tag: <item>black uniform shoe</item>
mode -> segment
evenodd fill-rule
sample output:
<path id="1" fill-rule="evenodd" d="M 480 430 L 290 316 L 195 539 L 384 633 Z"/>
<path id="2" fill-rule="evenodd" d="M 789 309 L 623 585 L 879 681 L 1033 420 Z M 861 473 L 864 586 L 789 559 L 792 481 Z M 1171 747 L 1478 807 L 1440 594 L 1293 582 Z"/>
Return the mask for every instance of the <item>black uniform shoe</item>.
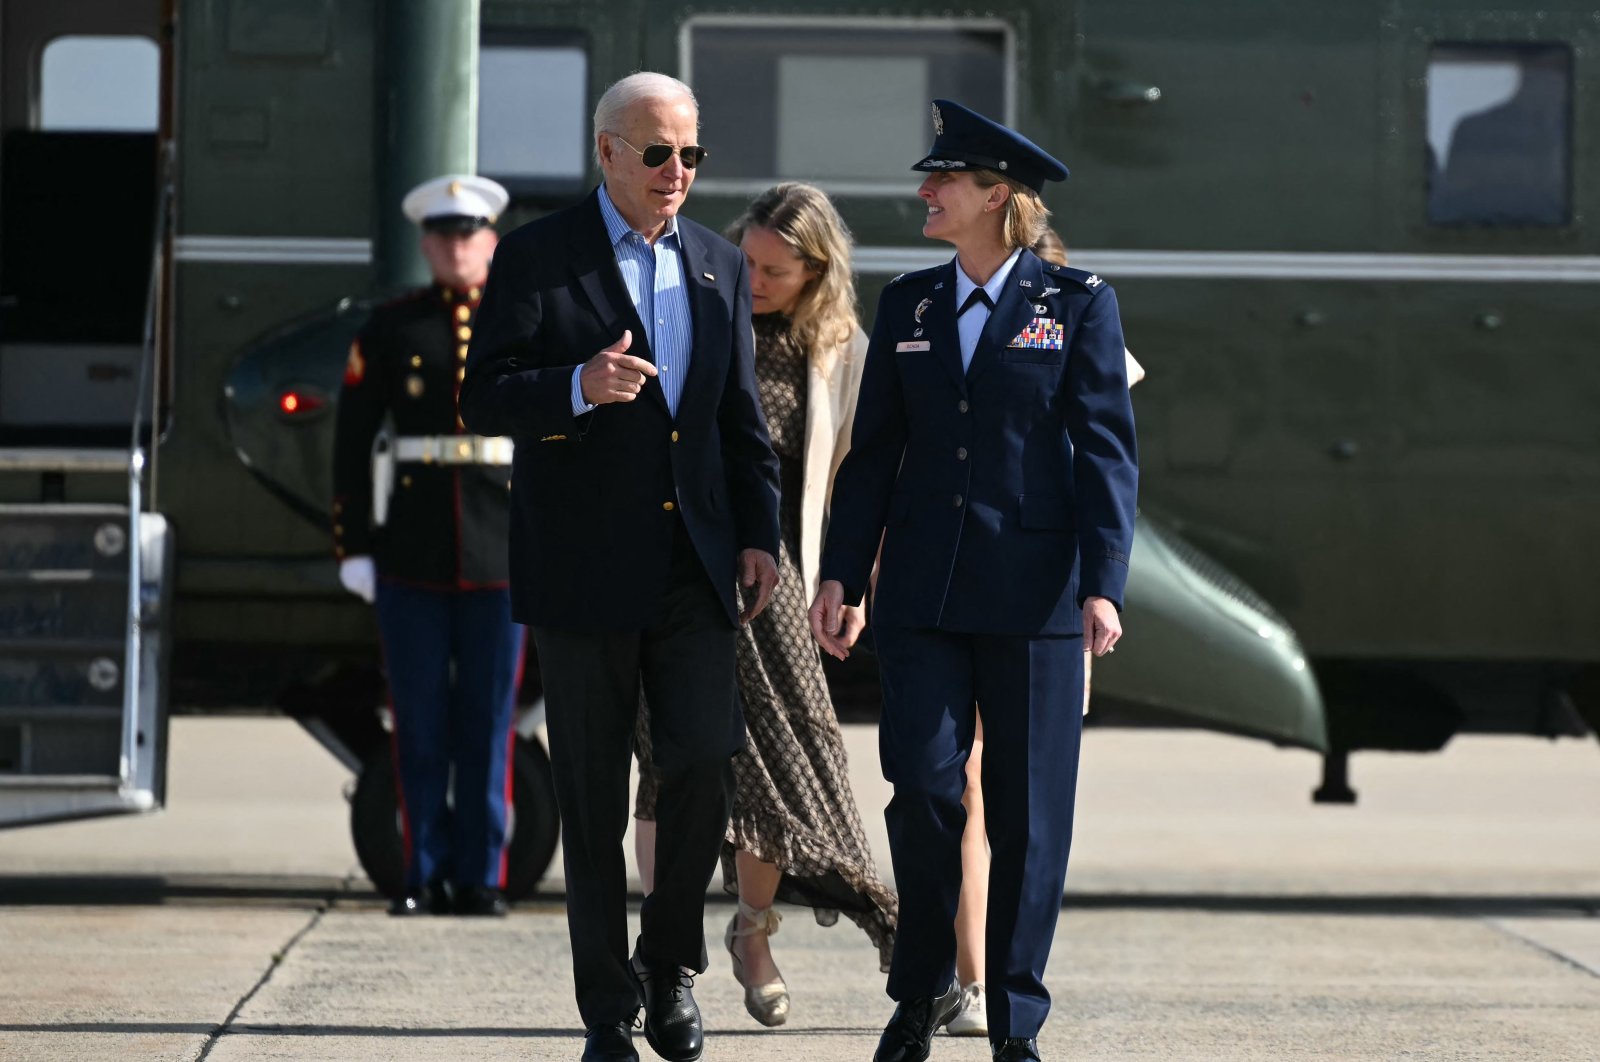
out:
<path id="1" fill-rule="evenodd" d="M 873 1062 L 923 1062 L 929 1057 L 931 1041 L 937 1029 L 949 1022 L 959 1009 L 961 994 L 960 982 L 952 982 L 950 988 L 939 997 L 922 997 L 900 1002 L 883 1032 Z"/>
<path id="2" fill-rule="evenodd" d="M 1009 1038 L 993 1044 L 993 1062 L 1040 1062 L 1040 1056 L 1034 1039 Z"/>
<path id="3" fill-rule="evenodd" d="M 634 1023 L 630 1020 L 624 1020 L 613 1024 L 599 1025 L 587 1031 L 584 1050 L 581 1058 L 582 1062 L 639 1062 L 639 1055 L 632 1043 L 631 1031 Z"/>
<path id="4" fill-rule="evenodd" d="M 693 976 L 675 967 L 659 971 L 645 968 L 636 950 L 632 963 L 633 968 L 642 985 L 644 997 L 644 1030 L 647 1041 L 656 1054 L 670 1062 L 693 1062 L 701 1058 L 703 1050 L 703 1028 L 700 1012 L 692 993 Z"/>
<path id="5" fill-rule="evenodd" d="M 484 886 L 458 886 L 455 891 L 454 910 L 457 915 L 487 917 L 503 917 L 508 914 L 509 906 L 501 889 Z"/>
<path id="6" fill-rule="evenodd" d="M 444 886 L 436 884 L 409 891 L 394 899 L 389 906 L 389 914 L 395 916 L 412 916 L 432 914 L 445 914 L 450 912 L 450 897 Z"/>

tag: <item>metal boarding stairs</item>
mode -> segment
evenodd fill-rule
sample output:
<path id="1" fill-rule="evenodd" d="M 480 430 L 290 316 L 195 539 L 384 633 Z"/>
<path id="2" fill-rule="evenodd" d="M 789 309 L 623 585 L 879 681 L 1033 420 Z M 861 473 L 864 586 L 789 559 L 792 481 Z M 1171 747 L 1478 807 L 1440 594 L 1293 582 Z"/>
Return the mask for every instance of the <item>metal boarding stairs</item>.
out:
<path id="1" fill-rule="evenodd" d="M 163 156 L 139 378 L 129 449 L 0 448 L 0 472 L 33 472 L 64 477 L 126 474 L 127 505 L 54 502 L 0 505 L 0 827 L 159 808 L 165 797 L 167 657 L 170 644 L 173 536 L 164 515 L 146 509 L 147 456 L 143 428 L 146 405 L 152 400 L 158 313 L 171 200 L 170 150 Z"/>

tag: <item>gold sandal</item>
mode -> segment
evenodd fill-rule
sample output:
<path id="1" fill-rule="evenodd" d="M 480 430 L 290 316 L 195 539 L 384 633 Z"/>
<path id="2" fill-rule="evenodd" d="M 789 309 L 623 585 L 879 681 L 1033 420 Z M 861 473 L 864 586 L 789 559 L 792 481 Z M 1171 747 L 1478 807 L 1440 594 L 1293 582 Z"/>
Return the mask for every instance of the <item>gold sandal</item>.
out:
<path id="1" fill-rule="evenodd" d="M 725 946 L 731 958 L 734 975 L 739 984 L 745 988 L 744 1000 L 747 1011 L 761 1024 L 768 1027 L 782 1026 L 787 1020 L 790 1000 L 786 984 L 782 978 L 760 985 L 747 985 L 743 975 L 743 962 L 735 947 L 735 938 L 761 935 L 772 936 L 777 932 L 782 919 L 782 915 L 771 907 L 756 909 L 740 900 L 737 912 L 729 922 L 724 939 Z M 748 927 L 741 927 L 738 922 L 741 916 L 753 924 Z"/>

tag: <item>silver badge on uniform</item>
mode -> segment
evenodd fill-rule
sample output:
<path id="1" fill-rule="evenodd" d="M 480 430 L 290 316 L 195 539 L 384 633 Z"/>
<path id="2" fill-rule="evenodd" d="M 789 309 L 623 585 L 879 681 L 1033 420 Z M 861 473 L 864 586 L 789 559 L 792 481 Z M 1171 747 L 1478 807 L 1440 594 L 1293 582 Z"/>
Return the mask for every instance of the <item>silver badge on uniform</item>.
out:
<path id="1" fill-rule="evenodd" d="M 1042 303 L 1036 303 L 1033 308 L 1036 314 L 1043 315 L 1050 313 L 1048 306 Z"/>
<path id="2" fill-rule="evenodd" d="M 1104 283 L 1104 281 L 1097 275 L 1091 275 L 1085 282 L 1089 287 L 1094 288 Z"/>
<path id="3" fill-rule="evenodd" d="M 920 324 L 925 312 L 932 304 L 931 298 L 924 298 L 917 306 L 914 312 L 914 319 L 916 323 Z"/>
<path id="4" fill-rule="evenodd" d="M 1061 289 L 1058 287 L 1047 287 L 1042 291 L 1042 297 L 1047 297 L 1051 295 L 1059 293 Z"/>
<path id="5" fill-rule="evenodd" d="M 921 327 L 919 327 L 914 330 L 913 337 L 916 338 L 920 338 L 924 333 L 924 329 Z"/>

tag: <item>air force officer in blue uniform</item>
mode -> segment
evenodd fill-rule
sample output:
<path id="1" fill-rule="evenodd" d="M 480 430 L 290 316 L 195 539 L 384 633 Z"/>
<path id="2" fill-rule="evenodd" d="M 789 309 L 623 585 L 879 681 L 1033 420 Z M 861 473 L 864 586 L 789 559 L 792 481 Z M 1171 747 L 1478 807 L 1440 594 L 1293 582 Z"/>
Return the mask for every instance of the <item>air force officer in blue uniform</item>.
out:
<path id="1" fill-rule="evenodd" d="M 812 627 L 824 649 L 841 658 L 850 648 L 839 632 L 839 607 L 861 601 L 882 545 L 872 619 L 882 675 L 881 760 L 895 793 L 886 813 L 902 912 L 887 993 L 899 1003 L 874 1056 L 880 1062 L 921 1062 L 933 1035 L 958 1006 L 953 928 L 961 879 L 962 794 L 977 705 L 982 705 L 987 747 L 982 779 L 992 857 L 987 925 L 988 1023 L 996 1060 L 1039 1059 L 1035 1039 L 1050 1006 L 1042 978 L 1061 901 L 1070 843 L 1080 738 L 1084 651 L 1113 652 L 1133 530 L 1137 473 L 1134 430 L 1116 296 L 1098 275 L 1042 262 L 1029 249 L 1049 217 L 1038 195 L 1044 181 L 1065 179 L 1066 167 L 1020 135 L 953 102 L 934 104 L 935 145 L 914 168 L 929 173 L 918 193 L 928 206 L 924 234 L 956 245 L 954 261 L 891 281 L 881 297 L 861 388 L 851 450 L 837 474 Z"/>

